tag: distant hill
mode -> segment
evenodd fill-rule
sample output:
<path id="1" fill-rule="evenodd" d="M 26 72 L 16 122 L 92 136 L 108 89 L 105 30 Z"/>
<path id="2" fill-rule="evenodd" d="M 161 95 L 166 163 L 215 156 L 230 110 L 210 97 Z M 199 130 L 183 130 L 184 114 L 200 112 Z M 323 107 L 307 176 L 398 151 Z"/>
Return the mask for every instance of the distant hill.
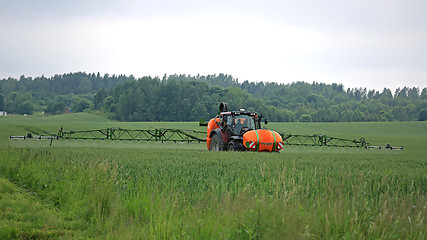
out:
<path id="1" fill-rule="evenodd" d="M 333 84 L 297 82 L 287 84 L 240 81 L 230 75 L 224 74 L 202 76 L 180 75 L 166 75 L 161 78 L 148 76 L 140 78 L 122 75 L 113 75 L 78 72 L 54 76 L 49 78 L 43 76 L 32 79 L 22 76 L 18 79 L 11 78 L 0 80 L 0 111 L 6 111 L 10 114 L 31 114 L 36 111 L 52 114 L 60 114 L 66 112 L 96 111 L 112 119 L 122 121 L 195 121 L 212 117 L 218 112 L 218 104 L 223 101 L 227 101 L 231 109 L 245 108 L 266 115 L 271 121 L 332 122 L 396 121 L 427 120 L 427 88 L 403 87 L 392 92 L 389 88 L 378 91 L 361 88 L 345 89 L 342 84 Z"/>

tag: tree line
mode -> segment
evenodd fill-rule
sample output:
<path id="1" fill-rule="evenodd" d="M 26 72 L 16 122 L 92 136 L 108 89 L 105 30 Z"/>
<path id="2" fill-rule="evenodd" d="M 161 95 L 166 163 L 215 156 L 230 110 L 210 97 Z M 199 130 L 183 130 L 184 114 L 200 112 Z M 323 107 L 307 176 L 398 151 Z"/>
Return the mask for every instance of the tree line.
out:
<path id="1" fill-rule="evenodd" d="M 341 84 L 334 84 L 295 82 L 288 84 L 240 81 L 230 75 L 224 74 L 202 76 L 180 75 L 165 75 L 161 78 L 148 76 L 140 78 L 132 76 L 88 73 L 79 72 L 59 75 L 47 78 L 43 76 L 35 78 L 22 76 L 18 79 L 10 78 L 0 80 L 0 111 L 6 111 L 13 114 L 32 114 L 36 112 L 44 112 L 48 114 L 89 111 L 105 115 L 112 119 L 122 121 L 197 121 L 201 119 L 209 119 L 217 114 L 219 102 L 227 101 L 231 110 L 243 108 L 251 111 L 255 111 L 268 117 L 270 121 L 335 122 L 392 121 L 427 120 L 427 88 L 405 87 L 392 91 L 388 88 L 378 91 L 365 88 L 346 88 Z"/>

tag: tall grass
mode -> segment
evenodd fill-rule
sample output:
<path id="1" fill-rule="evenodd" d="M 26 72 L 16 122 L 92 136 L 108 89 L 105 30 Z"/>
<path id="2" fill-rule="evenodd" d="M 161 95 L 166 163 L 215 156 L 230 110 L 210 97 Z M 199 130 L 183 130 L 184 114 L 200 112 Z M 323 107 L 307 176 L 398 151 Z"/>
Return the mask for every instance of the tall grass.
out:
<path id="1" fill-rule="evenodd" d="M 318 133 L 351 138 L 364 137 L 368 140 L 380 144 L 404 145 L 405 151 L 383 151 L 352 149 L 296 147 L 287 147 L 280 153 L 221 152 L 217 153 L 207 152 L 203 144 L 176 144 L 62 141 L 54 142 L 52 146 L 42 141 L 10 141 L 6 138 L 11 134 L 25 134 L 28 128 L 37 128 L 53 133 L 62 126 L 67 129 L 89 129 L 107 127 L 140 128 L 156 127 L 191 128 L 196 123 L 117 123 L 86 114 L 32 118 L 0 118 L 0 175 L 32 192 L 50 207 L 58 210 L 68 234 L 53 236 L 67 238 L 79 237 L 103 239 L 426 239 L 427 190 L 426 123 L 413 122 L 375 123 L 295 123 L 271 124 L 271 128 L 284 132 L 301 133 Z"/>
<path id="2" fill-rule="evenodd" d="M 300 239 L 304 238 L 319 239 L 330 238 L 353 239 L 400 239 L 405 238 L 420 239 L 425 238 L 426 196 L 427 185 L 425 159 L 406 159 L 404 154 L 388 152 L 361 153 L 354 151 L 343 153 L 299 153 L 277 154 L 237 153 L 214 153 L 203 151 L 173 150 L 103 149 L 84 148 L 52 149 L 22 149 L 2 148 L 0 156 L 1 172 L 7 177 L 35 192 L 44 200 L 52 203 L 60 209 L 61 213 L 80 227 L 88 237 L 112 238 L 195 239 L 273 239 L 277 238 Z"/>

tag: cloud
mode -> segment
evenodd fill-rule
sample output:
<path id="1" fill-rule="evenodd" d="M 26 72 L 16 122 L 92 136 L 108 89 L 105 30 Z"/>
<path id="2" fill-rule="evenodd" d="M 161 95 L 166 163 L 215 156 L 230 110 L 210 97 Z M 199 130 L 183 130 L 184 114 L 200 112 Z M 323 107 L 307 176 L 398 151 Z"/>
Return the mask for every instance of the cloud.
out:
<path id="1" fill-rule="evenodd" d="M 425 87 L 427 74 L 425 68 L 427 61 L 427 20 L 423 10 L 426 4 L 422 1 L 406 4 L 401 1 L 288 1 L 219 1 L 212 3 L 197 1 L 83 1 L 63 2 L 45 0 L 37 3 L 30 1 L 19 1 L 0 8 L 0 21 L 7 23 L 0 26 L 0 78 L 11 76 L 18 77 L 23 74 L 33 76 L 78 71 L 124 74 L 139 76 L 181 73 L 196 75 L 201 74 L 226 73 L 243 80 L 258 81 L 273 81 L 287 83 L 295 81 L 315 81 L 329 83 L 342 83 L 347 87 L 365 87 L 381 89 L 385 86 L 400 87 L 407 85 Z"/>
<path id="2" fill-rule="evenodd" d="M 88 25 L 88 20 L 82 20 L 82 24 L 75 25 L 84 27 L 76 29 L 79 33 L 73 35 L 79 36 L 86 35 L 85 41 L 94 42 L 99 39 L 96 44 L 98 48 L 107 50 L 111 56 L 107 63 L 111 68 L 136 74 L 146 72 L 156 75 L 179 73 L 188 73 L 192 74 L 203 73 L 222 72 L 240 75 L 248 75 L 256 71 L 260 71 L 259 77 L 268 72 L 276 72 L 280 69 L 288 68 L 294 61 L 293 56 L 315 51 L 319 41 L 314 41 L 316 36 L 312 33 L 289 27 L 276 26 L 271 23 L 242 18 L 236 19 L 225 18 L 220 20 L 207 18 L 196 21 L 189 19 L 178 20 L 166 18 L 142 20 L 95 21 Z"/>

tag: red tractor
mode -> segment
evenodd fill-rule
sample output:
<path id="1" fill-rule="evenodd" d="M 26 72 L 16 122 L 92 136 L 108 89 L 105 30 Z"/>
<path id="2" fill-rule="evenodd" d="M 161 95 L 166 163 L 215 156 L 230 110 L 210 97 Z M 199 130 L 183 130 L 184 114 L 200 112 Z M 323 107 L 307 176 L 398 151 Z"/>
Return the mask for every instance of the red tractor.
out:
<path id="1" fill-rule="evenodd" d="M 245 151 L 247 150 L 263 152 L 279 152 L 283 147 L 283 141 L 281 136 L 277 132 L 261 128 L 262 115 L 258 116 L 255 112 L 249 112 L 242 109 L 238 111 L 228 111 L 228 107 L 226 103 L 220 103 L 219 114 L 214 118 L 209 121 L 207 128 L 207 136 L 206 140 L 207 144 L 207 148 L 211 151 Z M 267 124 L 267 119 L 265 119 L 265 124 Z"/>

